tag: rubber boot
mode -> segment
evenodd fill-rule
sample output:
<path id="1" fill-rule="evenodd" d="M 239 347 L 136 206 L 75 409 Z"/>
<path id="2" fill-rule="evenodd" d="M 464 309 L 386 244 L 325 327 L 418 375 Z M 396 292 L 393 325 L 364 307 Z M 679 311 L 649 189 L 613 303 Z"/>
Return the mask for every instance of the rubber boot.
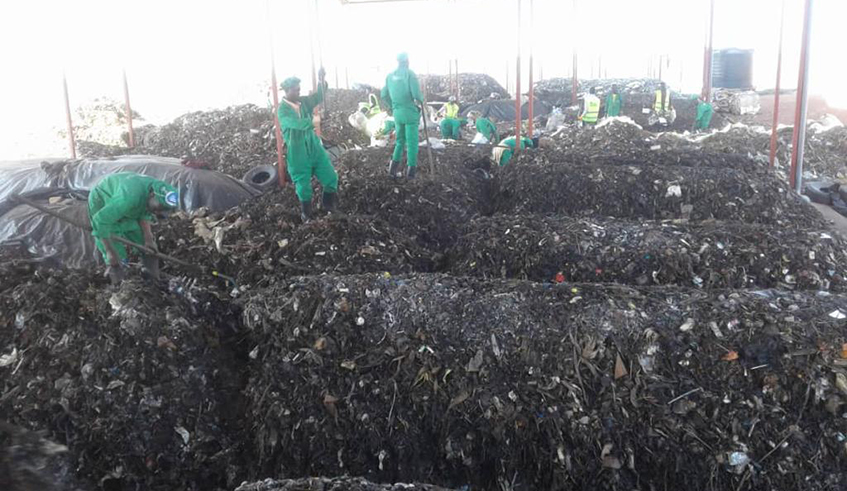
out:
<path id="1" fill-rule="evenodd" d="M 417 167 L 415 166 L 413 167 L 409 167 L 408 170 L 407 177 L 410 181 L 411 180 L 415 179 Z"/>
<path id="2" fill-rule="evenodd" d="M 334 211 L 336 203 L 337 193 L 332 193 L 324 192 L 322 196 L 322 209 L 328 213 L 332 213 Z"/>
<path id="3" fill-rule="evenodd" d="M 160 276 L 160 263 L 159 258 L 151 255 L 144 255 L 142 258 L 142 273 L 145 278 L 149 280 L 159 280 Z"/>
<path id="4" fill-rule="evenodd" d="M 392 178 L 396 178 L 398 173 L 398 168 L 400 164 L 400 162 L 398 161 L 394 161 L 394 159 L 390 160 L 388 172 L 389 174 Z"/>
<path id="5" fill-rule="evenodd" d="M 306 223 L 311 219 L 312 215 L 312 202 L 301 202 L 301 222 Z"/>

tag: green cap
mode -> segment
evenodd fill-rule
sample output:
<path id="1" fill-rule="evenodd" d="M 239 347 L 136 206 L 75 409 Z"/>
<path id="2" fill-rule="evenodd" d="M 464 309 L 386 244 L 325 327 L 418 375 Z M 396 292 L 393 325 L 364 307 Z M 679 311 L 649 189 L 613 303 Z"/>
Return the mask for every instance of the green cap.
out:
<path id="1" fill-rule="evenodd" d="M 300 84 L 301 80 L 299 78 L 292 76 L 293 77 L 289 77 L 282 82 L 281 87 L 284 90 L 288 90 Z"/>

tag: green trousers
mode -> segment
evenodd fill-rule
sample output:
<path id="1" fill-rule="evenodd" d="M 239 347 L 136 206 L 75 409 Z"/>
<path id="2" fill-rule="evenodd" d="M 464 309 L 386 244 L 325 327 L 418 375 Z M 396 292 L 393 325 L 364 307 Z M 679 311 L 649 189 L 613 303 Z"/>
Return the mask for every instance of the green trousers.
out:
<path id="1" fill-rule="evenodd" d="M 402 158 L 404 147 L 407 147 L 407 163 L 408 167 L 417 167 L 418 143 L 418 124 L 403 124 L 395 122 L 396 140 L 395 146 L 392 158 L 395 162 L 400 162 Z"/>
<path id="2" fill-rule="evenodd" d="M 131 241 L 136 244 L 144 244 L 144 239 L 142 230 L 137 221 L 133 222 L 127 222 L 121 231 L 112 235 Z M 120 262 L 126 260 L 128 256 L 128 252 L 125 245 L 112 240 L 112 244 L 119 257 Z M 101 253 L 106 263 L 108 263 L 108 254 L 105 246 L 101 240 L 95 237 L 95 245 Z"/>
<path id="3" fill-rule="evenodd" d="M 448 139 L 459 140 L 460 138 L 460 128 L 461 124 L 459 120 L 455 119 L 443 119 L 440 123 L 440 127 L 442 138 Z"/>
<path id="4" fill-rule="evenodd" d="M 295 186 L 295 191 L 298 197 L 301 202 L 311 202 L 313 193 L 311 184 L 312 176 L 316 177 L 323 188 L 324 193 L 333 193 L 337 192 L 338 176 L 330 161 L 328 154 L 324 151 L 319 151 L 316 155 L 306 158 L 289 160 L 287 168 L 290 177 Z"/>

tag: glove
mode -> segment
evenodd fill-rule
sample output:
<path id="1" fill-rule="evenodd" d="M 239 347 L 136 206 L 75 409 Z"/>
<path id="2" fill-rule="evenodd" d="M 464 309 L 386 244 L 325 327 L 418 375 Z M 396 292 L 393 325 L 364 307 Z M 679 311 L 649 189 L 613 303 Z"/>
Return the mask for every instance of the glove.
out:
<path id="1" fill-rule="evenodd" d="M 105 276 L 110 279 L 111 284 L 118 285 L 125 279 L 126 275 L 126 268 L 120 263 L 114 265 L 109 265 L 106 271 Z"/>

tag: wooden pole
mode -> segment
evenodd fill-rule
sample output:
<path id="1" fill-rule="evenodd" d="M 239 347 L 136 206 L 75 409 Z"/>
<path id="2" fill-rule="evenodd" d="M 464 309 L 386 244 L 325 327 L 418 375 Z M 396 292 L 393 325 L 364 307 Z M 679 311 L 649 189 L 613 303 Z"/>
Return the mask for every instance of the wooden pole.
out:
<path id="1" fill-rule="evenodd" d="M 518 11 L 517 12 L 517 45 L 516 68 L 516 98 L 515 102 L 516 118 L 516 125 L 515 132 L 516 138 L 514 152 L 515 156 L 520 152 L 521 134 L 521 91 L 520 87 L 521 61 L 520 63 L 521 55 L 521 0 L 517 0 Z"/>
<path id="2" fill-rule="evenodd" d="M 125 116 L 127 120 L 128 128 L 128 143 L 130 148 L 134 148 L 135 146 L 133 124 L 132 113 L 127 78 L 126 74 L 126 70 L 124 68 L 123 73 L 123 84 L 125 99 Z"/>
<path id="3" fill-rule="evenodd" d="M 63 71 L 63 89 L 66 118 L 70 150 L 72 159 L 76 159 L 74 128 L 73 126 L 69 100 L 67 82 L 66 75 Z"/>
<path id="4" fill-rule="evenodd" d="M 770 167 L 775 167 L 776 155 L 778 140 L 779 109 L 780 100 L 781 78 L 782 53 L 783 47 L 784 22 L 785 8 L 785 0 L 783 0 L 780 21 L 778 59 L 775 90 L 774 97 L 774 111 L 770 145 L 770 150 L 769 161 Z"/>

